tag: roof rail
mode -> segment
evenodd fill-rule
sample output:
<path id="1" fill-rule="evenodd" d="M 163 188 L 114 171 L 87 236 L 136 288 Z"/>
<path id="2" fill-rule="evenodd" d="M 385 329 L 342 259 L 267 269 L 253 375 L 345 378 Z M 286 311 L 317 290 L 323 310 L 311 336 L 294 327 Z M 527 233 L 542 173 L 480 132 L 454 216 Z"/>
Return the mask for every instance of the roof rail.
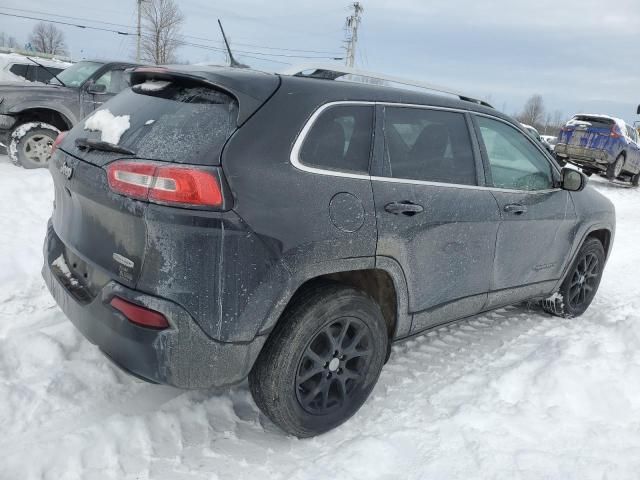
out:
<path id="1" fill-rule="evenodd" d="M 424 82 L 367 71 L 356 69 L 350 67 L 328 64 L 302 64 L 304 65 L 294 66 L 284 70 L 280 74 L 303 77 L 333 80 L 349 75 L 375 79 L 407 86 L 412 86 L 455 96 L 462 100 L 471 102 L 488 107 L 493 108 L 490 104 L 482 100 L 470 97 L 466 95 L 456 92 L 444 87 Z"/>

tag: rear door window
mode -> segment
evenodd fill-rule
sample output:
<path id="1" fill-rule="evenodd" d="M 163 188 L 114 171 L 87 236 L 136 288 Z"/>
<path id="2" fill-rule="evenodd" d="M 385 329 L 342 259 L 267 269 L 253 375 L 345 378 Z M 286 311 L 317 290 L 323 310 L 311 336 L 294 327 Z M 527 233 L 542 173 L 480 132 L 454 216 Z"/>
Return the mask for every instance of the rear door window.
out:
<path id="1" fill-rule="evenodd" d="M 384 129 L 385 133 L 385 147 L 383 169 L 384 176 L 402 179 L 469 185 L 477 185 L 477 175 L 470 135 L 464 113 L 408 107 L 385 107 Z"/>
<path id="2" fill-rule="evenodd" d="M 337 105 L 328 108 L 322 112 L 313 124 L 302 145 L 299 156 L 300 162 L 305 165 L 317 168 L 335 171 L 350 172 L 367 175 L 368 171 L 373 136 L 372 132 L 374 114 L 373 106 L 365 105 Z"/>

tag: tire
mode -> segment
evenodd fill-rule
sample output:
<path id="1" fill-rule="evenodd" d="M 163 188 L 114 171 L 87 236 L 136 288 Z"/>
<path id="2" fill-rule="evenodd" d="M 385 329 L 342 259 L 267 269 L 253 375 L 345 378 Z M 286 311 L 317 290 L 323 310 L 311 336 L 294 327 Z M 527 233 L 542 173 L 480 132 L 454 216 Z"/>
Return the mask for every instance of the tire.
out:
<path id="1" fill-rule="evenodd" d="M 52 145 L 60 131 L 55 126 L 40 122 L 22 123 L 14 128 L 10 136 L 8 152 L 10 159 L 15 165 L 23 167 L 27 169 L 42 168 L 47 168 L 50 155 L 50 150 Z"/>
<path id="2" fill-rule="evenodd" d="M 318 435 L 334 428 L 348 420 L 363 405 L 376 383 L 386 358 L 388 342 L 386 325 L 378 304 L 362 291 L 334 283 L 326 283 L 307 288 L 288 307 L 264 346 L 249 375 L 249 386 L 256 404 L 270 420 L 287 433 L 302 438 Z"/>
<path id="3" fill-rule="evenodd" d="M 574 262 L 558 292 L 542 302 L 543 309 L 554 315 L 567 318 L 576 317 L 582 315 L 590 305 L 597 291 L 603 272 L 605 260 L 604 248 L 599 240 L 594 238 L 588 238 L 581 248 Z"/>
<path id="4" fill-rule="evenodd" d="M 630 181 L 632 186 L 634 187 L 638 187 L 640 184 L 640 172 L 632 176 Z"/>
<path id="5" fill-rule="evenodd" d="M 625 158 L 624 154 L 621 153 L 614 162 L 608 165 L 606 173 L 606 177 L 610 180 L 614 180 L 620 176 L 622 172 L 624 166 Z"/>

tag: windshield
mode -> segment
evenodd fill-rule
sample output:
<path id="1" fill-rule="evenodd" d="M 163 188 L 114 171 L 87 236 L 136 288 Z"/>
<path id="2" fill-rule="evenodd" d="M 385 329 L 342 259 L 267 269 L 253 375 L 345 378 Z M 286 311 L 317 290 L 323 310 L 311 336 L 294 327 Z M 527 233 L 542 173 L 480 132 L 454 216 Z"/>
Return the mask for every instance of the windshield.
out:
<path id="1" fill-rule="evenodd" d="M 72 87 L 79 87 L 96 71 L 104 64 L 94 62 L 79 62 L 69 67 L 56 76 L 67 86 Z M 60 84 L 56 78 L 52 78 L 49 82 L 51 84 Z"/>

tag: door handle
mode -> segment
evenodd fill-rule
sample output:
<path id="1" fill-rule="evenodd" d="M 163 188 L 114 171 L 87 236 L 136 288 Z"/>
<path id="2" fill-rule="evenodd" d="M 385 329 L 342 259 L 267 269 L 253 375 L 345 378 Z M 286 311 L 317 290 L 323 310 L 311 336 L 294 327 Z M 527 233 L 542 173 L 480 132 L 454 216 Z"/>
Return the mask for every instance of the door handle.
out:
<path id="1" fill-rule="evenodd" d="M 386 212 L 397 215 L 401 214 L 407 216 L 412 216 L 417 214 L 423 212 L 424 208 L 420 205 L 407 201 L 400 202 L 393 202 L 388 204 L 384 207 Z"/>
<path id="2" fill-rule="evenodd" d="M 515 215 L 521 215 L 527 212 L 527 210 L 526 206 L 519 204 L 509 204 L 504 207 L 504 211 L 508 213 L 511 213 Z"/>

